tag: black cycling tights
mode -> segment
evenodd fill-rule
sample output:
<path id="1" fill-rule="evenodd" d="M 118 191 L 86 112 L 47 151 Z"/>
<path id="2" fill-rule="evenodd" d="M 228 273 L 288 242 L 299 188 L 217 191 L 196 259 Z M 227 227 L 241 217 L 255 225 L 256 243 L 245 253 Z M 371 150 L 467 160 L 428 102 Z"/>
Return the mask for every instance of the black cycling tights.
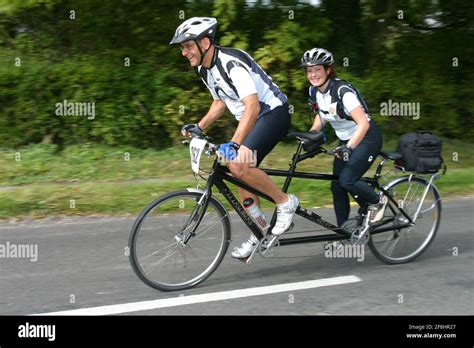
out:
<path id="1" fill-rule="evenodd" d="M 374 204 L 379 202 L 379 198 L 370 185 L 360 179 L 373 164 L 382 147 L 382 139 L 380 131 L 378 127 L 373 120 L 370 120 L 370 127 L 365 136 L 358 146 L 354 149 L 348 161 L 346 162 L 336 157 L 333 164 L 333 174 L 339 176 L 339 180 L 331 182 L 331 188 L 333 195 L 333 202 L 336 214 L 338 227 L 349 218 L 350 209 L 350 205 L 348 193 L 352 195 L 360 205 L 369 203 Z M 340 146 L 348 141 L 339 141 Z"/>

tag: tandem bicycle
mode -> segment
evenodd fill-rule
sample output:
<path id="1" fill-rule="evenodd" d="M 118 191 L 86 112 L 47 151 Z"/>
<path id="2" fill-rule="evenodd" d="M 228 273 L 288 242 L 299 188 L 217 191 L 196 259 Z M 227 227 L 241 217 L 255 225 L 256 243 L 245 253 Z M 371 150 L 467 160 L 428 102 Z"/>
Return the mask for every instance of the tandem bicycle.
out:
<path id="1" fill-rule="evenodd" d="M 167 291 L 189 289 L 201 283 L 213 274 L 223 260 L 231 240 L 231 225 L 228 209 L 214 196 L 214 188 L 220 193 L 260 242 L 245 262 L 250 264 L 256 255 L 267 257 L 274 248 L 302 243 L 327 242 L 367 245 L 375 256 L 386 264 L 398 264 L 410 262 L 422 254 L 434 239 L 440 224 L 441 212 L 441 196 L 433 181 L 440 176 L 437 172 L 428 178 L 416 173 L 407 173 L 402 166 L 394 166 L 402 175 L 386 183 L 381 184 L 382 170 L 387 162 L 401 158 L 400 153 L 380 151 L 379 156 L 381 160 L 372 177 L 363 177 L 376 191 L 380 191 L 389 198 L 382 221 L 374 226 L 369 226 L 366 211 L 338 227 L 328 221 L 311 209 L 299 206 L 296 214 L 325 229 L 329 233 L 293 237 L 290 230 L 277 237 L 270 234 L 276 220 L 276 208 L 267 230 L 263 231 L 253 220 L 230 189 L 226 182 L 243 188 L 274 204 L 271 198 L 232 176 L 216 154 L 217 147 L 212 139 L 204 135 L 191 134 L 190 149 L 192 171 L 206 180 L 206 185 L 202 189 L 192 188 L 167 193 L 149 204 L 137 218 L 133 225 L 129 239 L 130 259 L 133 270 L 144 283 L 158 290 Z M 334 155 L 335 150 L 326 150 L 322 145 L 322 132 L 291 132 L 287 136 L 296 139 L 298 145 L 288 170 L 262 169 L 270 176 L 286 178 L 282 188 L 283 192 L 288 192 L 293 178 L 308 180 L 338 180 L 337 176 L 320 173 L 301 172 L 296 170 L 298 163 L 321 154 Z M 205 172 L 200 166 L 202 155 L 215 156 L 211 169 Z M 313 145 L 311 150 L 304 151 L 304 144 Z"/>

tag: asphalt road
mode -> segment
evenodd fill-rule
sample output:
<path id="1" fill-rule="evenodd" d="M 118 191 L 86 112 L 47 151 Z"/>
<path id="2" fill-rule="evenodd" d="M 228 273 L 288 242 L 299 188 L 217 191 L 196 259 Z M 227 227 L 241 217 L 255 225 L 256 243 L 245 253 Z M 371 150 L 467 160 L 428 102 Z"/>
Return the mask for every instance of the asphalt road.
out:
<path id="1" fill-rule="evenodd" d="M 210 278 L 195 288 L 184 291 L 164 293 L 153 289 L 141 282 L 132 270 L 125 252 L 134 217 L 105 217 L 51 218 L 38 221 L 0 222 L 0 245 L 23 244 L 37 245 L 37 261 L 26 258 L 0 258 L 0 315 L 16 315 L 35 314 L 195 295 L 353 275 L 360 278 L 359 282 L 225 300 L 207 302 L 125 313 L 125 315 L 324 315 L 443 315 L 474 314 L 473 296 L 474 280 L 473 244 L 474 200 L 471 196 L 443 202 L 443 215 L 438 235 L 428 250 L 412 263 L 392 266 L 382 263 L 366 248 L 364 261 L 360 262 L 355 258 L 326 258 L 322 243 L 315 243 L 281 247 L 274 258 L 256 257 L 251 266 L 233 259 L 228 252 L 219 268 Z M 243 224 L 232 214 L 233 238 L 230 249 L 239 244 L 248 234 Z M 334 222 L 332 209 L 322 208 L 318 212 Z M 305 229 L 304 223 L 298 219 L 297 227 Z"/>

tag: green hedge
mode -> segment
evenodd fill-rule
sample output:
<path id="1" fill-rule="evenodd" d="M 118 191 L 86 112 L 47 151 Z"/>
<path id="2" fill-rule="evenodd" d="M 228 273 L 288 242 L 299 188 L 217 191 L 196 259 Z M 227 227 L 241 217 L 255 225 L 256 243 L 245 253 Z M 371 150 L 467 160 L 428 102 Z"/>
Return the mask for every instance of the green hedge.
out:
<path id="1" fill-rule="evenodd" d="M 471 141 L 474 135 L 474 102 L 472 90 L 474 46 L 466 44 L 474 41 L 473 32 L 464 29 L 472 23 L 473 6 L 456 0 L 454 6 L 432 3 L 424 5 L 406 3 L 404 7 L 411 20 L 423 23 L 423 17 L 436 10 L 442 20 L 454 23 L 445 30 L 426 31 L 407 28 L 374 2 L 348 1 L 338 7 L 324 0 L 319 7 L 296 1 L 272 1 L 268 7 L 259 2 L 251 5 L 241 0 L 153 2 L 141 0 L 116 3 L 92 0 L 76 1 L 10 0 L 0 5 L 0 147 L 17 147 L 45 141 L 59 145 L 59 151 L 69 144 L 93 142 L 106 144 L 164 148 L 179 142 L 178 132 L 182 124 L 196 121 L 205 114 L 211 101 L 211 96 L 176 48 L 167 45 L 182 16 L 213 15 L 219 17 L 220 25 L 217 40 L 224 45 L 247 49 L 288 96 L 293 109 L 293 129 L 307 130 L 311 123 L 307 105 L 307 82 L 304 72 L 298 67 L 300 57 L 305 50 L 315 46 L 327 47 L 335 53 L 338 75 L 356 85 L 368 101 L 371 113 L 386 135 L 395 136 L 414 129 L 429 129 L 440 135 Z M 390 101 L 420 103 L 420 118 L 379 116 L 381 103 Z M 95 119 L 82 116 L 56 116 L 56 104 L 64 101 L 95 104 Z M 219 141 L 230 137 L 236 124 L 231 115 L 227 115 L 210 131 Z M 349 23 L 345 20 L 350 15 L 357 16 L 358 20 Z M 77 13 L 74 20 L 68 18 L 71 8 Z M 15 66 L 17 57 L 21 59 L 21 66 Z M 385 18 L 383 28 L 378 19 Z M 130 58 L 130 66 L 126 66 L 126 58 Z"/>

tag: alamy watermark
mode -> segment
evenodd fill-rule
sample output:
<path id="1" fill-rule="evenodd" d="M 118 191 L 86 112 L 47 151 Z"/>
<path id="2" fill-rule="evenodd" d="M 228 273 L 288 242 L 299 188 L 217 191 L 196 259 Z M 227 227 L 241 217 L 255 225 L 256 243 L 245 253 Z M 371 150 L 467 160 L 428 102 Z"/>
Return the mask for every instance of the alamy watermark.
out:
<path id="1" fill-rule="evenodd" d="M 393 101 L 389 98 L 388 102 L 382 102 L 380 105 L 380 116 L 405 116 L 412 117 L 414 121 L 420 118 L 420 102 L 399 102 Z"/>
<path id="2" fill-rule="evenodd" d="M 257 165 L 257 150 L 250 150 L 248 151 L 240 151 L 239 150 L 238 155 L 235 159 L 231 160 L 224 157 L 228 157 L 228 153 L 218 152 L 218 162 L 224 165 L 230 163 L 247 163 L 252 167 L 256 167 Z"/>
<path id="3" fill-rule="evenodd" d="M 18 338 L 46 338 L 50 341 L 55 341 L 55 324 L 46 325 L 30 324 L 28 321 L 24 324 L 18 326 Z"/>
<path id="4" fill-rule="evenodd" d="M 19 244 L 11 243 L 8 241 L 4 244 L 0 244 L 0 258 L 23 258 L 30 259 L 31 262 L 37 262 L 38 258 L 38 244 Z"/>
<path id="5" fill-rule="evenodd" d="M 357 262 L 363 262 L 365 259 L 365 246 L 357 244 L 343 244 L 338 242 L 329 243 L 325 244 L 324 248 L 325 252 L 324 251 L 324 256 L 328 258 L 357 258 Z"/>
<path id="6" fill-rule="evenodd" d="M 63 102 L 59 102 L 55 104 L 56 109 L 55 112 L 56 116 L 87 116 L 88 119 L 91 120 L 95 119 L 95 102 L 68 102 L 67 100 L 63 100 Z"/>

